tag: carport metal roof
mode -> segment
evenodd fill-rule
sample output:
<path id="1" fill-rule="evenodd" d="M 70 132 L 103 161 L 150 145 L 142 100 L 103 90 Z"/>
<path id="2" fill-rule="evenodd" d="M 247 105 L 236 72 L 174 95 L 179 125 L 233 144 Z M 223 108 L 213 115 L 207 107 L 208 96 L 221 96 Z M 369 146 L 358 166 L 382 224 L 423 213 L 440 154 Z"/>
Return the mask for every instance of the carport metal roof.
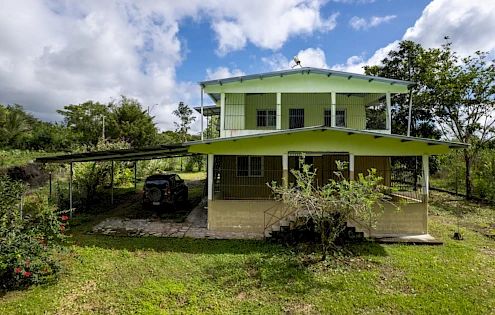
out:
<path id="1" fill-rule="evenodd" d="M 137 148 L 117 150 L 111 150 L 95 152 L 81 153 L 62 155 L 50 157 L 45 157 L 37 158 L 35 162 L 42 163 L 64 163 L 79 162 L 102 161 L 132 161 L 176 157 L 194 155 L 194 153 L 188 153 L 188 143 L 176 144 L 153 146 Z"/>

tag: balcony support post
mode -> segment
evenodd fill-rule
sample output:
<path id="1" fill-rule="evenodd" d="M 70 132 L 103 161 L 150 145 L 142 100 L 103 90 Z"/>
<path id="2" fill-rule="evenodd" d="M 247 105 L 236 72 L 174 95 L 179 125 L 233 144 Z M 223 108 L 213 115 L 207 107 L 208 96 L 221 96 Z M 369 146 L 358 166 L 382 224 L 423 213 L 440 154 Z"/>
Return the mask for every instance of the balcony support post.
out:
<path id="1" fill-rule="evenodd" d="M 390 133 L 391 131 L 391 94 L 392 93 L 388 92 L 386 94 L 386 128 Z"/>
<path id="2" fill-rule="evenodd" d="M 208 154 L 207 157 L 207 196 L 208 200 L 212 200 L 213 199 L 213 195 L 214 167 L 214 155 L 212 154 Z"/>
<path id="3" fill-rule="evenodd" d="M 423 201 L 426 202 L 428 201 L 429 189 L 429 156 L 427 155 L 423 155 L 422 158 L 422 172 L 423 170 L 422 187 Z"/>
<path id="4" fill-rule="evenodd" d="M 354 180 L 355 176 L 354 175 L 355 161 L 355 157 L 353 153 L 349 153 L 349 180 Z"/>
<path id="5" fill-rule="evenodd" d="M 201 89 L 201 95 L 200 99 L 201 103 L 201 141 L 205 140 L 204 139 L 204 125 L 203 127 L 204 119 L 204 102 L 203 98 L 204 92 L 202 87 Z"/>
<path id="6" fill-rule="evenodd" d="M 288 187 L 289 176 L 288 163 L 288 154 L 283 154 L 282 157 L 282 161 L 283 179 L 283 183 L 284 187 Z"/>
<path id="7" fill-rule="evenodd" d="M 225 93 L 223 92 L 221 93 L 220 102 L 220 137 L 224 137 L 225 135 L 225 113 L 226 109 L 225 102 Z"/>
<path id="8" fill-rule="evenodd" d="M 336 92 L 334 91 L 332 92 L 331 93 L 331 127 L 336 127 Z"/>
<path id="9" fill-rule="evenodd" d="M 281 97 L 281 93 L 279 92 L 277 92 L 276 97 L 276 128 L 277 130 L 281 130 L 282 121 L 282 110 Z"/>

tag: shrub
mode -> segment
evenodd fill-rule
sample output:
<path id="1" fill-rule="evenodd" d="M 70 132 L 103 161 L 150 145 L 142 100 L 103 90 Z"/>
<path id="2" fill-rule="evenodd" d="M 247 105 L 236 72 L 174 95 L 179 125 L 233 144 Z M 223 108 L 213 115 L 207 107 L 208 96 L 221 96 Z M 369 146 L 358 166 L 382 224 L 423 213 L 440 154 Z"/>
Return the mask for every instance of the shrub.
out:
<path id="1" fill-rule="evenodd" d="M 324 256 L 335 247 L 335 241 L 345 229 L 348 221 L 353 220 L 370 235 L 376 226 L 377 219 L 383 213 L 383 205 L 376 202 L 380 200 L 386 201 L 390 198 L 385 194 L 386 187 L 380 184 L 382 178 L 375 175 L 377 170 L 370 170 L 368 175 L 359 174 L 355 180 L 347 180 L 342 173 L 345 168 L 345 162 L 336 161 L 339 171 L 335 172 L 337 180 L 332 179 L 323 187 L 314 186 L 316 170 L 311 171 L 311 165 L 304 165 L 304 156 L 300 161 L 300 170 L 290 170 L 295 178 L 295 184 L 285 185 L 277 185 L 276 181 L 268 185 L 275 195 L 275 199 L 281 201 L 289 208 L 288 213 L 300 213 L 307 218 L 306 224 L 310 223 L 318 234 Z M 382 211 L 376 211 L 375 205 L 379 205 Z"/>
<path id="2" fill-rule="evenodd" d="M 11 180 L 8 176 L 0 176 L 0 193 L 3 197 L 0 201 L 0 290 L 8 290 L 26 287 L 30 285 L 45 283 L 57 278 L 62 266 L 57 259 L 57 254 L 67 250 L 63 243 L 67 243 L 68 217 L 63 215 L 64 211 L 58 211 L 55 207 L 48 204 L 47 198 L 37 195 L 33 196 L 33 201 L 27 204 L 25 208 L 26 215 L 22 218 L 19 207 L 20 198 L 27 187 L 20 182 Z"/>

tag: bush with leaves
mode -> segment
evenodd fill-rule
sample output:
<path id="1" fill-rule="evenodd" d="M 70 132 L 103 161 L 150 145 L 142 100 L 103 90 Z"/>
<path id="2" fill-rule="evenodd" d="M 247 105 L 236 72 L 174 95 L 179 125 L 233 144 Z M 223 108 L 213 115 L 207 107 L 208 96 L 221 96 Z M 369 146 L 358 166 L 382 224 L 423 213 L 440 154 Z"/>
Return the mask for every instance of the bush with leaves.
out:
<path id="1" fill-rule="evenodd" d="M 112 162 L 79 162 L 73 164 L 73 180 L 74 188 L 78 190 L 81 196 L 82 201 L 87 202 L 91 200 L 91 196 L 94 196 L 97 189 L 111 184 L 111 174 Z M 116 141 L 108 139 L 100 139 L 97 145 L 90 145 L 81 147 L 78 153 L 95 152 L 109 150 L 131 149 L 133 144 L 122 138 Z M 119 185 L 124 184 L 133 179 L 133 163 L 127 162 L 114 162 L 114 178 L 113 185 Z M 64 196 L 68 196 L 68 194 L 60 193 Z"/>
<path id="2" fill-rule="evenodd" d="M 313 172 L 310 165 L 304 164 L 304 157 L 300 161 L 300 170 L 290 170 L 295 178 L 295 183 L 280 185 L 274 182 L 269 185 L 273 192 L 276 200 L 280 201 L 288 208 L 288 213 L 297 213 L 301 216 L 307 218 L 304 224 L 311 221 L 315 230 L 319 235 L 322 251 L 324 255 L 335 248 L 335 241 L 345 229 L 348 221 L 354 221 L 370 235 L 376 226 L 377 220 L 384 210 L 380 200 L 387 201 L 391 198 L 384 194 L 388 188 L 381 184 L 382 178 L 376 175 L 376 169 L 369 170 L 369 175 L 358 174 L 357 180 L 349 180 L 344 177 L 343 172 L 346 167 L 345 162 L 336 161 L 339 171 L 335 172 L 337 180 L 332 179 L 322 187 L 315 186 L 316 168 Z"/>
<path id="3" fill-rule="evenodd" d="M 57 279 L 62 267 L 57 258 L 57 253 L 68 251 L 64 245 L 67 241 L 68 219 L 64 214 L 67 211 L 58 211 L 55 206 L 49 205 L 47 198 L 40 195 L 35 195 L 33 202 L 26 204 L 24 211 L 26 213 L 22 218 L 19 205 L 20 199 L 26 188 L 21 182 L 11 180 L 8 176 L 0 176 L 0 183 L 0 230 L 0 290 L 9 290 L 26 287 L 30 285 L 45 283 Z"/>

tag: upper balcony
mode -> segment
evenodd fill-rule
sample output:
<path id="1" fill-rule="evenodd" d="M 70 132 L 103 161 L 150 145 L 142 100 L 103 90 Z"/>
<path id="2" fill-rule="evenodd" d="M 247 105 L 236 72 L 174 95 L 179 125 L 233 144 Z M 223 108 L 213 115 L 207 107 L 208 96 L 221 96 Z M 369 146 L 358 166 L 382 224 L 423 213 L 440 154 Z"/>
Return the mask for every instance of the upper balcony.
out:
<path id="1" fill-rule="evenodd" d="M 348 73 L 324 69 L 304 68 L 200 82 L 201 89 L 215 102 L 215 106 L 208 106 L 209 115 L 218 115 L 220 119 L 219 124 L 220 137 L 229 137 L 317 126 L 325 126 L 363 130 L 391 134 L 391 95 L 409 93 L 414 83 L 405 81 Z"/>

